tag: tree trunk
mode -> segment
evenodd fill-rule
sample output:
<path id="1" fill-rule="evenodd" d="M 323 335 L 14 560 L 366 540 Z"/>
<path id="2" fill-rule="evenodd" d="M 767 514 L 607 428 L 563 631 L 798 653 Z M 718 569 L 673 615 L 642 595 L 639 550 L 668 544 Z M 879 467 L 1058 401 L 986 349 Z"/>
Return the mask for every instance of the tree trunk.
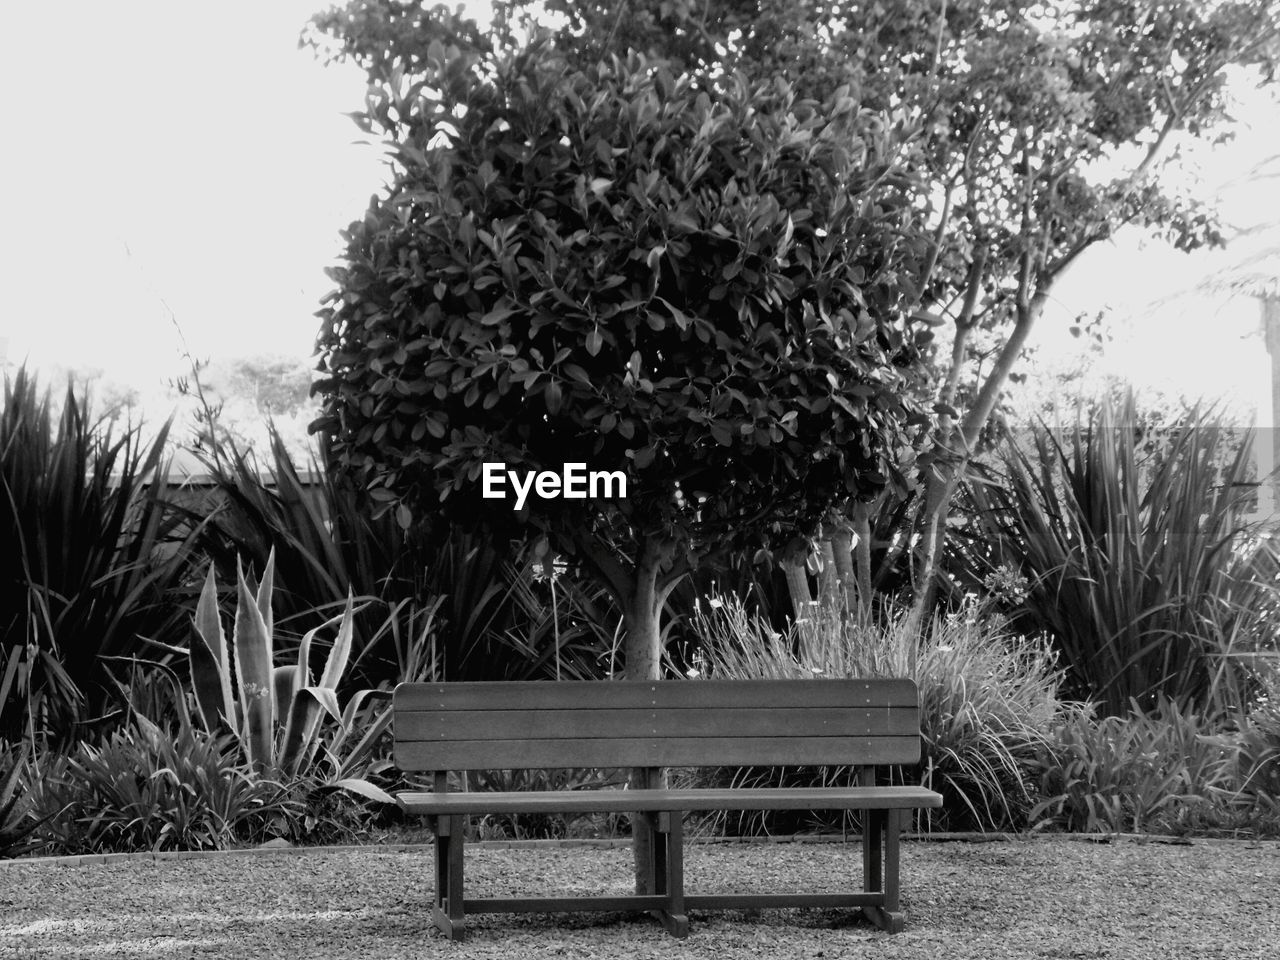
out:
<path id="1" fill-rule="evenodd" d="M 670 558 L 670 548 L 649 538 L 641 545 L 631 592 L 624 605 L 623 616 L 625 629 L 623 677 L 628 680 L 658 680 L 661 675 L 661 646 L 660 613 L 668 591 L 660 586 L 662 568 Z M 635 888 L 638 895 L 655 894 L 655 836 L 649 823 L 643 814 L 632 814 L 633 854 L 635 873 Z M 637 767 L 630 770 L 630 785 L 632 789 L 660 788 L 665 785 L 665 772 L 660 768 Z"/>
<path id="2" fill-rule="evenodd" d="M 854 562 L 855 539 L 854 526 L 845 520 L 836 524 L 831 533 L 830 541 L 838 583 L 843 592 L 843 599 L 848 610 L 855 610 L 859 589 L 858 578 Z"/>
<path id="3" fill-rule="evenodd" d="M 634 590 L 623 611 L 625 633 L 623 678 L 630 680 L 650 680 L 659 678 L 661 657 L 659 620 L 662 602 L 657 586 L 658 568 L 651 565 L 647 570 L 642 567 L 637 569 Z"/>
<path id="4" fill-rule="evenodd" d="M 813 600 L 808 581 L 805 559 L 797 560 L 782 560 L 781 565 L 784 572 L 793 609 L 794 619 L 798 621 L 808 616 L 810 605 Z"/>
<path id="5" fill-rule="evenodd" d="M 872 589 L 871 560 L 871 526 L 870 521 L 873 510 L 882 502 L 882 497 L 878 497 L 874 503 L 859 502 L 854 505 L 852 534 L 855 539 L 853 543 L 857 591 L 857 602 L 860 607 L 870 604 L 873 598 Z"/>

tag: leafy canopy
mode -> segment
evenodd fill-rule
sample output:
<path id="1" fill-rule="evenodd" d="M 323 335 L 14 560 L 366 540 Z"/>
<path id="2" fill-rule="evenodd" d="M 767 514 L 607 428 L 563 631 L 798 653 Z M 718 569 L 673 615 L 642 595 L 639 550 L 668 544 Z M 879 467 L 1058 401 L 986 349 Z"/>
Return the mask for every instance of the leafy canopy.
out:
<path id="1" fill-rule="evenodd" d="M 699 552 L 775 544 L 812 530 L 833 503 L 905 482 L 889 451 L 920 416 L 907 398 L 923 335 L 904 320 L 911 276 L 929 245 L 912 226 L 899 152 L 911 131 L 867 115 L 844 88 L 820 101 L 800 98 L 786 81 L 748 82 L 740 76 L 694 79 L 636 54 L 577 69 L 539 39 L 526 46 L 489 54 L 433 42 L 418 58 L 376 61 L 363 125 L 388 137 L 395 180 L 347 233 L 346 264 L 330 272 L 339 285 L 321 310 L 322 415 L 316 423 L 338 468 L 359 476 L 374 499 L 408 525 L 421 513 L 469 521 L 527 520 L 566 543 L 660 540 Z M 512 469 L 557 470 L 567 461 L 629 476 L 627 500 L 587 502 L 532 499 L 522 517 L 480 498 L 481 465 L 501 461 Z"/>

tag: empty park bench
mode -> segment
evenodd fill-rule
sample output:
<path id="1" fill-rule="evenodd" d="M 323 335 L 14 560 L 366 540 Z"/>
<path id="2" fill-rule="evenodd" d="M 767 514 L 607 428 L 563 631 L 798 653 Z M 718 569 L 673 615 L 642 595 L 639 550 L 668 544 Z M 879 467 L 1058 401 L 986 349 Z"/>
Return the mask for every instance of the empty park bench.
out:
<path id="1" fill-rule="evenodd" d="M 434 792 L 401 792 L 396 799 L 406 812 L 428 817 L 435 833 L 436 881 L 432 920 L 449 938 L 461 938 L 467 913 L 595 910 L 652 912 L 675 937 L 688 934 L 687 910 L 775 907 L 860 907 L 873 922 L 891 933 L 901 930 L 905 919 L 899 904 L 899 839 L 905 813 L 912 808 L 941 806 L 941 795 L 917 786 L 876 786 L 875 765 L 917 763 L 921 757 L 917 689 L 910 680 L 721 680 L 429 683 L 398 685 L 394 695 L 394 759 L 401 771 L 433 771 Z M 617 896 L 466 899 L 463 892 L 464 821 L 467 816 L 491 814 L 623 812 L 637 814 L 633 829 L 652 832 L 651 856 L 640 871 L 652 893 Z M 821 893 L 686 894 L 684 889 L 682 815 L 687 811 L 863 809 L 863 890 Z M 644 767 L 652 784 L 663 767 L 851 765 L 859 768 L 859 785 L 842 787 L 665 788 L 491 792 L 448 791 L 449 771 L 507 769 Z"/>

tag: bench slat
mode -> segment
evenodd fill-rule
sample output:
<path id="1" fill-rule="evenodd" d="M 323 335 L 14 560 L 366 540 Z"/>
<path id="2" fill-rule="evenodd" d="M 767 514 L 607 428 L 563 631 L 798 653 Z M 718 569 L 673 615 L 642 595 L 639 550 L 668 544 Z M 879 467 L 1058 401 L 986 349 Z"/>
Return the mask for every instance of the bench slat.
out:
<path id="1" fill-rule="evenodd" d="M 752 765 L 913 764 L 920 760 L 920 737 L 916 734 L 909 736 L 858 737 L 704 737 L 611 739 L 458 740 L 448 741 L 395 741 L 394 753 L 396 765 L 405 771 L 595 767 Z"/>
<path id="2" fill-rule="evenodd" d="M 397 799 L 407 812 L 418 814 L 443 814 L 670 811 L 706 810 L 859 809 L 898 809 L 942 806 L 942 795 L 925 788 L 914 786 L 850 787 L 828 788 L 691 789 L 679 790 L 599 790 L 539 792 L 466 792 L 439 794 L 428 792 L 406 792 L 398 794 Z"/>
<path id="3" fill-rule="evenodd" d="M 694 737 L 725 736 L 729 737 L 919 735 L 918 712 L 913 706 L 864 708 L 727 708 L 715 710 L 595 709 L 400 711 L 395 718 L 395 736 L 400 741 L 494 740 L 513 739 L 592 739 L 689 736 Z"/>
<path id="4" fill-rule="evenodd" d="M 911 680 L 849 680 L 816 678 L 812 680 L 781 681 L 777 680 L 595 681 L 464 682 L 441 684 L 400 684 L 394 693 L 395 711 L 420 711 L 492 709 L 603 709 L 646 708 L 667 710 L 745 707 L 758 708 L 815 707 L 918 707 L 917 688 Z"/>

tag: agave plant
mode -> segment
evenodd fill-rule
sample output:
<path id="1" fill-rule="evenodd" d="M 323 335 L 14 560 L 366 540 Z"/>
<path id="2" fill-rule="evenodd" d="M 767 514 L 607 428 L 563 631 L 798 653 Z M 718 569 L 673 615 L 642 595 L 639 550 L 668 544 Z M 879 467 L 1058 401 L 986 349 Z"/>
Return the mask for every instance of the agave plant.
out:
<path id="1" fill-rule="evenodd" d="M 349 595 L 343 613 L 305 633 L 299 645 L 294 663 L 274 664 L 272 597 L 275 553 L 271 554 L 255 592 L 242 570 L 237 570 L 237 606 L 229 645 L 219 611 L 216 578 L 211 564 L 196 610 L 195 631 L 188 653 L 198 717 L 208 732 L 227 730 L 238 740 L 246 762 L 260 775 L 291 781 L 303 776 L 319 776 L 319 786 L 341 788 L 381 802 L 393 802 L 389 795 L 357 774 L 368 767 L 374 747 L 391 722 L 387 691 L 361 690 L 340 707 L 337 690 L 346 670 L 352 649 L 354 602 Z M 322 630 L 338 628 L 318 680 L 313 678 L 310 662 L 313 645 Z"/>

